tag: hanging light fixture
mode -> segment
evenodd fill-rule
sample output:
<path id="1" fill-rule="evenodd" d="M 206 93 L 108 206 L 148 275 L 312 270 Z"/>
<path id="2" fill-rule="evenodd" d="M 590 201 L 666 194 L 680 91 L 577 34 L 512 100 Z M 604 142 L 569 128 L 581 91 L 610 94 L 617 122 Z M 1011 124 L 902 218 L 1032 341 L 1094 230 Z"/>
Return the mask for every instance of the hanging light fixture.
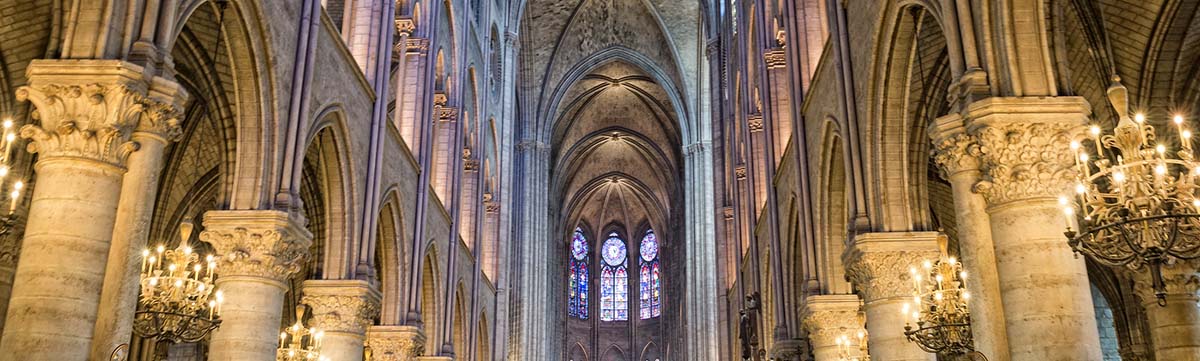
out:
<path id="1" fill-rule="evenodd" d="M 1196 162 L 1192 144 L 1193 134 L 1182 115 L 1175 115 L 1171 122 L 1179 141 L 1177 150 L 1159 136 L 1142 113 L 1130 117 L 1127 108 L 1127 89 L 1119 83 L 1119 77 L 1114 77 L 1114 85 L 1108 89 L 1109 99 L 1120 118 L 1112 134 L 1103 134 L 1100 126 L 1092 124 L 1088 130 L 1088 145 L 1076 140 L 1070 144 L 1078 176 L 1070 196 L 1061 196 L 1059 201 L 1067 218 L 1066 236 L 1072 249 L 1101 264 L 1113 267 L 1126 267 L 1134 271 L 1149 273 L 1153 289 L 1160 305 L 1165 305 L 1166 286 L 1162 275 L 1163 266 L 1183 261 L 1200 259 L 1200 198 L 1196 195 L 1200 184 L 1200 162 Z M 1078 220 L 1079 232 L 1070 228 Z"/>
<path id="2" fill-rule="evenodd" d="M 212 255 L 201 257 L 188 242 L 194 226 L 190 221 L 183 221 L 179 228 L 180 242 L 176 249 L 168 249 L 162 243 L 152 250 L 143 250 L 140 277 L 139 309 L 135 314 L 133 329 L 138 336 L 155 340 L 160 354 L 167 343 L 198 342 L 220 325 L 219 315 L 223 299 L 222 293 L 215 290 L 216 260 Z"/>
<path id="3" fill-rule="evenodd" d="M 286 328 L 280 334 L 280 343 L 277 353 L 276 361 L 328 361 L 328 358 L 321 355 L 321 345 L 324 332 L 315 328 L 305 328 L 303 321 L 305 310 L 305 305 L 297 306 L 296 313 L 296 321 L 293 325 Z"/>
<path id="4" fill-rule="evenodd" d="M 948 237 L 939 231 L 938 242 L 941 254 L 937 261 L 924 261 L 920 268 L 914 266 L 910 270 L 910 277 L 914 283 L 913 302 L 904 304 L 902 311 L 905 317 L 904 334 L 909 341 L 914 343 L 927 352 L 949 357 L 965 355 L 974 353 L 970 314 L 968 308 L 970 294 L 965 288 L 966 273 L 957 259 L 948 255 Z M 915 327 L 909 322 L 915 322 Z"/>
<path id="5" fill-rule="evenodd" d="M 16 223 L 17 215 L 16 210 L 24 190 L 25 185 L 24 181 L 10 176 L 15 165 L 15 161 L 12 156 L 12 149 L 18 140 L 15 131 L 16 127 L 14 121 L 10 118 L 5 118 L 0 123 L 0 132 L 2 136 L 0 140 L 0 186 L 8 189 L 7 195 L 8 199 L 8 212 L 0 212 L 0 236 L 12 231 L 13 227 Z"/>

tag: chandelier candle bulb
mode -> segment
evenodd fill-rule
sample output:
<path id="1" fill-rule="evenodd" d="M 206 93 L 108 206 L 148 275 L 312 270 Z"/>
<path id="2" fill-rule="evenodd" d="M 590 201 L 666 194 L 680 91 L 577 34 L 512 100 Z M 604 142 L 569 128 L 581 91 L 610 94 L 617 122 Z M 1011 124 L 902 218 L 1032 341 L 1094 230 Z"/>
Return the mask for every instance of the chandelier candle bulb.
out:
<path id="1" fill-rule="evenodd" d="M 1163 133 L 1157 132 L 1144 115 L 1139 113 L 1132 116 L 1122 114 L 1110 134 L 1102 134 L 1098 126 L 1092 125 L 1089 136 L 1096 144 L 1098 159 L 1091 161 L 1076 153 L 1081 171 L 1070 204 L 1061 205 L 1069 223 L 1065 234 L 1072 250 L 1108 267 L 1124 267 L 1134 272 L 1148 274 L 1155 294 L 1161 304 L 1165 304 L 1168 291 L 1162 275 L 1164 266 L 1185 261 L 1200 259 L 1200 201 L 1195 193 L 1200 186 L 1200 163 L 1194 158 L 1191 132 L 1183 115 L 1174 115 L 1170 120 L 1179 137 L 1180 149 L 1172 152 Z M 1109 98 L 1116 109 L 1125 109 L 1124 92 L 1112 91 Z M 1071 227 L 1078 218 L 1082 218 L 1077 230 Z M 1117 84 L 1114 89 L 1124 87 Z"/>

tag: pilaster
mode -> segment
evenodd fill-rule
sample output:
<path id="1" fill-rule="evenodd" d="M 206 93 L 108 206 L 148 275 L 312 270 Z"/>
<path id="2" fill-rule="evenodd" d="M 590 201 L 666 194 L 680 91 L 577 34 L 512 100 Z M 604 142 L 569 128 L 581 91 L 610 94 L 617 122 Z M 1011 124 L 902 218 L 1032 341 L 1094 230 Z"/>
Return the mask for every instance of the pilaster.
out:
<path id="1" fill-rule="evenodd" d="M 936 240 L 937 232 L 881 232 L 860 234 L 843 256 L 848 276 L 864 298 L 867 319 L 866 326 L 871 337 L 869 347 L 872 357 L 884 360 L 932 360 L 934 355 L 925 352 L 916 345 L 908 341 L 903 334 L 904 316 L 902 312 L 904 303 L 910 302 L 914 288 L 909 269 L 923 261 L 937 259 L 939 255 Z"/>

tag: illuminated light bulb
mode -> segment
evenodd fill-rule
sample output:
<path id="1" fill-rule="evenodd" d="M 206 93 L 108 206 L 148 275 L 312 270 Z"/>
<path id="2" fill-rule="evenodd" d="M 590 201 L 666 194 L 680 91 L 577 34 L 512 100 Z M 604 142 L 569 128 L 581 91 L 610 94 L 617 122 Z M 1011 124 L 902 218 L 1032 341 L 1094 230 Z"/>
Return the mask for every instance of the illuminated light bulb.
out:
<path id="1" fill-rule="evenodd" d="M 1200 208 L 1200 200 L 1193 200 L 1192 204 L 1193 204 L 1194 207 Z"/>
<path id="2" fill-rule="evenodd" d="M 1087 188 L 1081 183 L 1077 183 L 1076 186 L 1076 193 L 1081 194 L 1085 194 L 1087 190 Z"/>
<path id="3" fill-rule="evenodd" d="M 1092 125 L 1089 130 L 1090 132 L 1093 136 L 1097 136 L 1100 135 L 1101 130 L 1100 127 L 1096 126 L 1097 125 Z"/>
<path id="4" fill-rule="evenodd" d="M 1067 207 L 1063 209 L 1065 215 L 1068 216 L 1073 216 L 1075 212 L 1074 208 L 1072 207 Z"/>
<path id="5" fill-rule="evenodd" d="M 966 271 L 961 271 L 959 275 L 961 280 L 966 280 L 968 277 L 968 275 Z"/>
<path id="6" fill-rule="evenodd" d="M 9 167 L 7 166 L 0 166 L 0 177 L 4 177 L 8 175 L 9 171 Z"/>
<path id="7" fill-rule="evenodd" d="M 176 280 L 175 284 L 173 285 L 176 287 L 182 287 L 183 285 L 183 281 L 181 280 Z"/>
<path id="8" fill-rule="evenodd" d="M 1180 125 L 1183 123 L 1184 119 L 1182 115 L 1175 115 L 1173 118 L 1174 123 L 1178 125 Z"/>
<path id="9" fill-rule="evenodd" d="M 152 286 L 156 286 L 158 282 L 158 278 L 150 278 L 149 283 Z"/>
<path id="10" fill-rule="evenodd" d="M 204 291 L 205 287 L 205 285 L 204 283 L 200 283 L 197 287 L 197 290 L 200 291 Z M 212 302 L 211 300 L 210 303 Z"/>
<path id="11" fill-rule="evenodd" d="M 165 250 L 165 246 L 163 245 L 158 245 L 156 249 L 157 252 L 159 253 L 163 253 Z"/>
<path id="12" fill-rule="evenodd" d="M 1181 132 L 1181 136 L 1185 139 L 1190 139 L 1192 135 L 1193 134 L 1189 131 L 1191 130 L 1185 130 Z"/>
<path id="13" fill-rule="evenodd" d="M 170 264 L 172 265 L 169 265 L 168 269 L 170 272 L 174 272 L 177 268 L 178 267 L 174 264 Z"/>
<path id="14" fill-rule="evenodd" d="M 1112 176 L 1114 182 L 1120 183 L 1124 182 L 1126 178 L 1124 173 L 1122 172 L 1114 172 Z"/>
<path id="15" fill-rule="evenodd" d="M 1069 205 L 1068 204 L 1069 201 L 1068 201 L 1067 197 L 1063 196 L 1059 196 L 1058 199 L 1058 203 L 1063 206 Z"/>
<path id="16" fill-rule="evenodd" d="M 1085 163 L 1089 161 L 1090 157 L 1089 156 L 1087 153 L 1082 153 L 1084 154 L 1080 154 L 1079 159 L 1080 157 L 1080 161 Z"/>
<path id="17" fill-rule="evenodd" d="M 18 181 L 14 183 L 13 188 L 17 191 L 19 191 L 23 189 L 24 185 L 25 184 L 21 181 Z"/>
<path id="18" fill-rule="evenodd" d="M 906 303 L 902 305 L 902 314 L 907 315 L 909 312 L 910 314 L 911 305 L 912 304 Z"/>
<path id="19" fill-rule="evenodd" d="M 190 247 L 185 247 L 184 249 L 184 253 L 187 254 L 191 254 L 192 252 L 192 248 Z"/>
<path id="20" fill-rule="evenodd" d="M 1080 143 L 1077 141 L 1071 141 L 1070 144 L 1070 149 L 1074 151 L 1074 150 L 1078 150 L 1080 147 Z"/>
<path id="21" fill-rule="evenodd" d="M 6 141 L 11 142 L 15 141 L 16 137 L 16 136 L 14 133 L 8 132 L 5 137 Z"/>
<path id="22" fill-rule="evenodd" d="M 965 299 L 970 299 L 970 293 L 969 291 L 965 291 L 962 293 L 962 297 Z"/>
<path id="23" fill-rule="evenodd" d="M 934 295 L 934 299 L 938 301 L 942 301 L 943 299 L 943 294 L 940 292 L 936 292 Z"/>
<path id="24" fill-rule="evenodd" d="M 12 128 L 14 124 L 12 119 L 10 118 L 5 118 L 3 121 L 3 128 L 7 129 Z"/>
<path id="25" fill-rule="evenodd" d="M 1155 167 L 1155 171 L 1156 175 L 1165 175 L 1167 171 L 1167 169 L 1165 165 L 1160 164 Z"/>
<path id="26" fill-rule="evenodd" d="M 927 269 L 928 269 L 932 268 L 932 264 L 929 260 L 925 260 L 923 263 L 923 267 Z"/>
<path id="27" fill-rule="evenodd" d="M 1166 147 L 1163 145 L 1160 144 L 1156 146 L 1156 152 L 1160 154 L 1161 155 L 1165 153 L 1166 151 Z"/>
<path id="28" fill-rule="evenodd" d="M 1135 116 L 1134 120 L 1139 124 L 1144 122 L 1145 121 L 1145 117 L 1144 114 L 1140 113 L 1136 113 Z"/>
<path id="29" fill-rule="evenodd" d="M 910 267 L 910 272 L 911 274 L 915 275 L 917 274 L 917 270 L 916 267 Z"/>
<path id="30" fill-rule="evenodd" d="M 147 249 L 144 249 L 142 253 L 143 257 L 149 257 L 150 253 L 151 252 Z M 150 257 L 151 259 L 154 257 Z"/>
<path id="31" fill-rule="evenodd" d="M 955 265 L 956 263 L 956 258 L 954 257 L 949 257 L 948 259 L 948 263 L 951 265 Z"/>
<path id="32" fill-rule="evenodd" d="M 944 281 L 944 277 L 940 274 L 938 274 L 935 278 L 936 282 L 938 282 L 940 283 Z"/>

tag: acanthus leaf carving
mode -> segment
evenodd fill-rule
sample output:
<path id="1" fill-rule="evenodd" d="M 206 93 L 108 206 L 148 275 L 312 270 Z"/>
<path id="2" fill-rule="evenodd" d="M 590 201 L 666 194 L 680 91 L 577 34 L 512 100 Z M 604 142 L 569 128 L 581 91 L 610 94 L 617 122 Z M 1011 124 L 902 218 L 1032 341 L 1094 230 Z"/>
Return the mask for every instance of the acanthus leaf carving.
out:
<path id="1" fill-rule="evenodd" d="M 215 248 L 220 259 L 220 272 L 222 276 L 232 275 L 265 277 L 269 279 L 283 281 L 300 271 L 303 259 L 308 255 L 311 239 L 303 237 L 285 237 L 285 233 L 276 229 L 254 230 L 240 227 L 227 230 L 206 230 L 200 234 L 200 239 L 210 244 Z"/>
<path id="2" fill-rule="evenodd" d="M 945 180 L 955 173 L 967 170 L 974 170 L 979 168 L 980 147 L 977 141 L 969 135 L 962 133 L 958 133 L 934 141 L 931 151 L 934 161 L 938 166 L 940 174 Z"/>
<path id="3" fill-rule="evenodd" d="M 937 251 L 863 251 L 855 249 L 851 249 L 846 252 L 845 261 L 847 276 L 863 294 L 863 298 L 869 302 L 876 300 L 909 297 L 913 291 L 913 281 L 910 276 L 909 268 L 925 260 L 938 258 Z"/>
<path id="4" fill-rule="evenodd" d="M 327 331 L 344 332 L 359 334 L 364 334 L 380 311 L 379 301 L 363 295 L 335 295 L 327 294 L 313 295 L 305 294 L 300 303 L 308 305 L 313 309 L 313 325 Z"/>
<path id="5" fill-rule="evenodd" d="M 1071 141 L 1082 134 L 1083 127 L 1069 122 L 1047 122 L 1015 123 L 983 126 L 972 133 L 979 143 L 978 151 L 984 178 L 974 186 L 974 191 L 983 195 L 990 204 L 997 205 L 1019 200 L 1056 197 L 1069 187 L 1076 175 L 1072 152 L 1066 151 Z"/>
<path id="6" fill-rule="evenodd" d="M 69 157 L 89 159 L 121 167 L 129 155 L 137 149 L 137 144 L 130 141 L 131 133 L 143 114 L 147 100 L 145 87 L 133 82 L 106 84 L 94 83 L 79 85 L 51 84 L 21 87 L 16 93 L 18 101 L 30 101 L 36 109 L 33 115 L 41 123 L 24 125 L 18 134 L 23 138 L 32 140 L 26 148 L 32 153 L 40 153 L 43 158 L 54 157 Z"/>

